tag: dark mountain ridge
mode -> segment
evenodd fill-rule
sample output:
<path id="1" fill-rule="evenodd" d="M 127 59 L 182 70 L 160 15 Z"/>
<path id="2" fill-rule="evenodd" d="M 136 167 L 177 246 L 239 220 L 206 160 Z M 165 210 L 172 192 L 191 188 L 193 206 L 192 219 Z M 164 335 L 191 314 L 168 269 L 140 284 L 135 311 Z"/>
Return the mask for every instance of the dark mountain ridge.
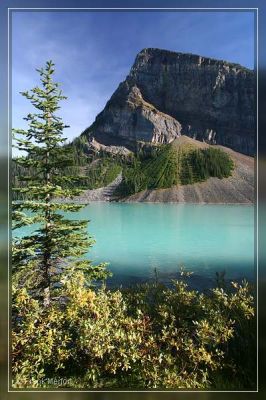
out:
<path id="1" fill-rule="evenodd" d="M 183 135 L 212 144 L 222 145 L 248 155 L 254 155 L 255 144 L 255 103 L 256 93 L 254 72 L 240 65 L 191 54 L 178 53 L 166 50 L 149 48 L 143 50 L 138 54 L 127 78 L 118 87 L 107 103 L 103 111 L 97 116 L 95 122 L 81 134 L 88 138 L 88 148 L 99 150 L 103 145 L 105 150 L 112 152 L 112 146 L 118 147 L 126 151 L 135 151 L 147 144 L 166 144 Z"/>

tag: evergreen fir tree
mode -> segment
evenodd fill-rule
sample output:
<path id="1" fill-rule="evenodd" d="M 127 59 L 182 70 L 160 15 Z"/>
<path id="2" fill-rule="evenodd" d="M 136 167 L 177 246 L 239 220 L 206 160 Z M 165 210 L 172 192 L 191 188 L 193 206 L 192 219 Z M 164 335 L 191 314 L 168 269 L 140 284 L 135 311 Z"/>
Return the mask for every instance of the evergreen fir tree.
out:
<path id="1" fill-rule="evenodd" d="M 42 298 L 45 305 L 49 305 L 51 299 L 60 289 L 60 281 L 62 273 L 68 274 L 80 268 L 86 272 L 90 280 L 104 278 L 106 274 L 105 265 L 92 266 L 91 262 L 83 257 L 93 242 L 86 232 L 87 222 L 65 217 L 62 212 L 75 212 L 81 209 L 84 205 L 67 202 L 60 202 L 60 198 L 70 198 L 80 193 L 78 188 L 73 189 L 71 184 L 77 177 L 63 175 L 67 167 L 73 165 L 72 146 L 64 146 L 66 140 L 63 136 L 63 130 L 67 127 L 56 113 L 60 108 L 59 102 L 64 99 L 58 83 L 53 82 L 54 66 L 53 61 L 48 61 L 43 69 L 37 70 L 40 75 L 41 87 L 35 87 L 30 91 L 20 93 L 32 103 L 37 112 L 27 114 L 28 130 L 14 129 L 15 147 L 26 152 L 24 156 L 15 158 L 15 163 L 22 167 L 22 171 L 29 171 L 24 175 L 20 175 L 18 179 L 22 184 L 13 189 L 23 195 L 24 200 L 20 202 L 13 201 L 13 211 L 12 218 L 14 231 L 18 228 L 38 223 L 38 228 L 26 236 L 22 237 L 13 237 L 12 266 L 16 279 L 20 279 L 21 283 L 26 285 L 36 297 Z"/>

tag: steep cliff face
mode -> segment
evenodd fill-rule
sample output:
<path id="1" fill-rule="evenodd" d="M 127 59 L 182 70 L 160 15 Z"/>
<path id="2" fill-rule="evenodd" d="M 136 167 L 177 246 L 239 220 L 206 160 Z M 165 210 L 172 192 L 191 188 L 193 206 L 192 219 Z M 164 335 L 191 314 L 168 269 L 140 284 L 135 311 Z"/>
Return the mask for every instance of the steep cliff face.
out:
<path id="1" fill-rule="evenodd" d="M 105 108 L 97 117 L 94 124 L 84 132 L 90 139 L 105 145 L 123 146 L 133 151 L 139 142 L 162 143 L 169 143 L 181 135 L 186 135 L 198 140 L 203 140 L 209 143 L 223 145 L 249 155 L 254 155 L 255 121 L 255 85 L 254 72 L 238 65 L 194 55 L 178 53 L 156 49 L 144 49 L 137 56 L 134 64 L 126 80 L 121 83 L 107 104 Z"/>
<path id="2" fill-rule="evenodd" d="M 94 124 L 90 129 L 91 145 L 95 147 L 96 143 L 103 148 L 103 145 L 109 146 L 111 150 L 114 146 L 120 146 L 134 151 L 144 143 L 160 143 L 162 144 L 169 143 L 181 135 L 181 124 L 174 118 L 158 110 L 151 104 L 144 100 L 138 87 L 125 81 L 114 94 L 101 114 L 98 115 Z"/>

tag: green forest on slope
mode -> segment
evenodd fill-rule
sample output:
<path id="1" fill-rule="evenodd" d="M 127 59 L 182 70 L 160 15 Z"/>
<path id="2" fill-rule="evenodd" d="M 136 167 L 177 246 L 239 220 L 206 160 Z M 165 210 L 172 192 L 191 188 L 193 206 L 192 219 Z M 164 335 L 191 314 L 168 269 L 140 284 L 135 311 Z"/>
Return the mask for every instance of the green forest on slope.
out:
<path id="1" fill-rule="evenodd" d="M 230 157 L 222 150 L 210 147 L 206 148 L 198 148 L 186 145 L 178 147 L 171 144 L 161 146 L 156 154 L 146 159 L 136 158 L 131 165 L 126 165 L 123 169 L 123 181 L 119 190 L 122 195 L 127 195 L 139 192 L 146 189 L 154 189 L 169 188 L 175 185 L 184 185 L 204 181 L 211 177 L 226 178 L 231 175 L 234 165 Z"/>
<path id="2" fill-rule="evenodd" d="M 203 148 L 192 145 L 185 142 L 179 145 L 177 140 L 171 144 L 155 146 L 147 153 L 140 151 L 127 157 L 121 157 L 121 155 L 114 155 L 108 154 L 102 151 L 96 154 L 86 154 L 86 148 L 87 138 L 80 136 L 70 145 L 71 149 L 70 153 L 73 160 L 73 165 L 65 169 L 64 174 L 74 179 L 69 181 L 69 187 L 76 187 L 84 189 L 95 189 L 109 185 L 122 171 L 123 180 L 116 193 L 118 197 L 124 197 L 148 189 L 158 189 L 169 188 L 176 185 L 186 185 L 204 181 L 211 177 L 224 178 L 229 177 L 232 173 L 234 166 L 233 162 L 228 154 L 218 148 L 210 147 Z M 15 165 L 13 169 L 13 181 L 15 188 L 18 183 L 18 177 L 24 174 L 22 167 Z M 14 200 L 20 199 L 14 192 Z M 27 178 L 25 178 L 25 186 L 27 183 Z M 79 175 L 79 179 L 74 178 Z"/>

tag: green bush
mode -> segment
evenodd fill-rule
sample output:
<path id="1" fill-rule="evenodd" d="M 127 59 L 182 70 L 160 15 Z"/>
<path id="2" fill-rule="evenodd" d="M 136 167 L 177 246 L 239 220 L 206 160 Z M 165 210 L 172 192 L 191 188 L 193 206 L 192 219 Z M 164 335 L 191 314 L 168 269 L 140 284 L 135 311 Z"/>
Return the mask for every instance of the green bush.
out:
<path id="1" fill-rule="evenodd" d="M 98 290 L 89 288 L 82 273 L 77 273 L 70 278 L 66 276 L 62 281 L 64 296 L 51 303 L 49 307 L 42 307 L 40 303 L 32 298 L 25 288 L 13 286 L 13 340 L 12 383 L 15 388 L 52 387 L 51 378 L 63 378 L 68 380 L 60 386 L 64 387 L 94 389 L 189 389 L 254 389 L 256 368 L 255 335 L 255 324 L 253 299 L 249 285 L 245 282 L 241 285 L 234 283 L 230 289 L 217 288 L 201 293 L 190 289 L 183 279 L 175 281 L 171 289 L 157 283 L 148 284 L 125 290 L 108 290 L 104 287 Z"/>

